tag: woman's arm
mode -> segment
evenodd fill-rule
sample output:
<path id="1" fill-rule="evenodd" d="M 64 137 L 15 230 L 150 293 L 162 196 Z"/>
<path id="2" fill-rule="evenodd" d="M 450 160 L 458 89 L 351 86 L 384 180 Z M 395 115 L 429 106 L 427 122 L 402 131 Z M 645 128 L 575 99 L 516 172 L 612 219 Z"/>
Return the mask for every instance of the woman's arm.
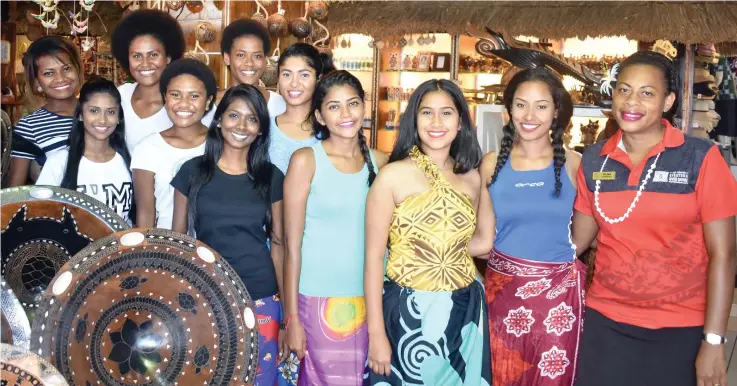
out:
<path id="1" fill-rule="evenodd" d="M 304 356 L 306 348 L 306 340 L 303 328 L 298 317 L 298 296 L 299 280 L 301 269 L 301 250 L 304 231 L 307 200 L 310 190 L 310 186 L 315 170 L 315 162 L 312 148 L 304 148 L 295 152 L 291 158 L 284 184 L 284 213 L 286 256 L 284 271 L 284 297 L 286 313 L 285 317 L 289 338 L 289 346 L 297 355 L 300 359 Z"/>
<path id="2" fill-rule="evenodd" d="M 580 256 L 591 247 L 599 231 L 599 227 L 594 218 L 577 210 L 574 210 L 572 225 L 572 236 L 574 244 L 576 247 L 576 255 Z"/>
<path id="3" fill-rule="evenodd" d="M 19 157 L 11 157 L 10 162 L 11 162 L 9 172 L 9 187 L 13 187 L 26 185 L 30 169 L 31 161 L 33 160 Z"/>
<path id="4" fill-rule="evenodd" d="M 488 185 L 494 172 L 497 156 L 493 151 L 485 155 L 478 170 L 480 178 L 480 184 L 479 202 L 477 208 L 477 223 L 475 232 L 469 243 L 469 252 L 472 256 L 488 260 L 488 256 L 492 249 L 495 235 L 496 220 L 490 194 L 488 189 Z"/>
<path id="5" fill-rule="evenodd" d="M 704 333 L 713 333 L 723 337 L 725 334 L 732 304 L 735 280 L 735 256 L 737 252 L 735 245 L 735 217 L 732 216 L 703 224 L 705 241 L 709 259 L 707 275 L 707 291 Z M 701 348 L 697 357 L 696 365 L 699 384 L 711 385 L 716 384 L 726 384 L 726 374 L 727 368 L 724 344 L 714 345 L 702 341 Z"/>
<path id="6" fill-rule="evenodd" d="M 176 188 L 174 191 L 173 218 L 172 223 L 172 231 L 183 234 L 188 234 L 188 198 L 178 190 Z M 138 206 L 138 200 L 137 203 Z"/>
<path id="7" fill-rule="evenodd" d="M 271 248 L 270 253 L 275 269 L 279 292 L 280 294 L 284 294 L 284 284 L 283 280 L 284 276 L 284 264 L 285 258 L 283 208 L 283 201 L 279 201 L 272 204 L 272 232 L 270 238 L 271 242 L 270 247 Z"/>
<path id="8" fill-rule="evenodd" d="M 382 303 L 384 268 L 384 259 L 393 212 L 396 206 L 391 187 L 391 171 L 388 167 L 378 174 L 368 193 L 366 204 L 364 287 L 364 293 L 367 310 L 367 319 L 369 334 L 369 355 L 368 362 L 369 366 L 375 373 L 389 375 L 391 366 L 391 349 L 386 334 Z"/>
<path id="9" fill-rule="evenodd" d="M 151 228 L 155 227 L 156 215 L 155 205 L 154 186 L 155 180 L 153 172 L 139 169 L 133 169 L 133 180 L 136 204 L 137 209 L 136 214 L 137 226 L 141 228 Z"/>

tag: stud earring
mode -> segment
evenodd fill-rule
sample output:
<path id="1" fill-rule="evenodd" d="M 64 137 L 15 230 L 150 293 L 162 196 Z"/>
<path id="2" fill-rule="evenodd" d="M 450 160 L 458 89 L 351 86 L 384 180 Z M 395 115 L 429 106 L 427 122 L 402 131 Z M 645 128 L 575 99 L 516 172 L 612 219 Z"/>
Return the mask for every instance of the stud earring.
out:
<path id="1" fill-rule="evenodd" d="M 41 86 L 37 87 L 37 91 L 40 92 L 42 92 L 43 91 L 41 87 L 39 87 Z"/>

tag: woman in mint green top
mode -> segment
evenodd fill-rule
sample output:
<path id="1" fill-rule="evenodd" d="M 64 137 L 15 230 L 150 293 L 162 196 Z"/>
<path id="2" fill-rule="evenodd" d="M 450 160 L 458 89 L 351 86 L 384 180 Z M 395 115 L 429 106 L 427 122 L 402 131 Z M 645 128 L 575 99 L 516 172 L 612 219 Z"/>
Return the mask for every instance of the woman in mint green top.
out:
<path id="1" fill-rule="evenodd" d="M 386 163 L 387 157 L 368 148 L 361 129 L 365 107 L 363 90 L 357 78 L 345 71 L 335 71 L 322 77 L 317 85 L 312 103 L 314 135 L 322 141 L 309 147 L 297 150 L 291 158 L 284 186 L 285 231 L 288 251 L 285 265 L 286 325 L 290 347 L 301 361 L 297 385 L 361 385 L 368 347 L 365 303 L 363 297 L 364 230 L 366 195 L 378 169 Z"/>

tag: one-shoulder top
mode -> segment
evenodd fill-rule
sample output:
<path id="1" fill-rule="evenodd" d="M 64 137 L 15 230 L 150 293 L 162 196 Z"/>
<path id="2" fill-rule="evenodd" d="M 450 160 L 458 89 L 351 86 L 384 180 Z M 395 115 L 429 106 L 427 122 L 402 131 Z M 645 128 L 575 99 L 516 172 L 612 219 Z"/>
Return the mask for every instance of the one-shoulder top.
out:
<path id="1" fill-rule="evenodd" d="M 422 170 L 429 180 L 431 186 L 430 190 L 412 195 L 396 206 L 392 219 L 389 237 L 389 254 L 386 270 L 388 278 L 405 287 L 429 291 L 451 291 L 464 288 L 471 284 L 476 276 L 476 268 L 468 250 L 468 244 L 475 230 L 476 224 L 476 212 L 470 198 L 465 194 L 453 188 L 430 158 L 423 154 L 416 145 L 410 152 L 410 159 Z"/>

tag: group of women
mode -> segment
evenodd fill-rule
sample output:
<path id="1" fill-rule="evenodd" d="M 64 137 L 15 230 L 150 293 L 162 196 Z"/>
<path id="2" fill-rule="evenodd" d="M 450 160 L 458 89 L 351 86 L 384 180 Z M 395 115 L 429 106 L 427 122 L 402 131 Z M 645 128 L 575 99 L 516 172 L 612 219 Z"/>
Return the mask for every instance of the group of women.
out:
<path id="1" fill-rule="evenodd" d="M 223 31 L 221 47 L 233 86 L 219 92 L 212 72 L 198 60 L 182 59 L 185 41 L 175 19 L 162 12 L 141 9 L 123 19 L 112 36 L 114 56 L 137 82 L 118 87 L 103 79 L 90 79 L 81 86 L 79 55 L 67 41 L 51 36 L 33 42 L 24 61 L 29 83 L 47 98 L 44 107 L 20 120 L 15 133 L 41 150 L 39 154 L 20 148 L 13 152 L 12 184 L 24 185 L 32 159 L 44 164 L 38 183 L 77 189 L 106 203 L 132 224 L 191 234 L 217 250 L 241 277 L 254 301 L 261 339 L 257 385 L 574 385 L 726 385 L 724 336 L 734 288 L 737 185 L 716 146 L 684 135 L 667 120 L 676 103 L 677 71 L 670 59 L 653 52 L 637 52 L 621 63 L 611 109 L 620 129 L 611 139 L 591 146 L 582 156 L 565 148 L 561 137 L 574 112 L 570 96 L 557 76 L 543 68 L 522 70 L 507 86 L 503 100 L 510 117 L 499 152 L 482 155 L 462 91 L 449 80 L 428 80 L 415 90 L 401 119 L 398 139 L 390 157 L 368 147 L 361 127 L 366 107 L 361 83 L 347 71 L 336 71 L 313 46 L 298 42 L 285 50 L 278 61 L 278 94 L 258 86 L 270 47 L 269 35 L 257 21 L 236 20 Z M 591 286 L 585 293 L 586 267 L 579 259 L 597 239 L 596 269 Z M 476 269 L 472 257 L 489 259 L 483 277 Z"/>

